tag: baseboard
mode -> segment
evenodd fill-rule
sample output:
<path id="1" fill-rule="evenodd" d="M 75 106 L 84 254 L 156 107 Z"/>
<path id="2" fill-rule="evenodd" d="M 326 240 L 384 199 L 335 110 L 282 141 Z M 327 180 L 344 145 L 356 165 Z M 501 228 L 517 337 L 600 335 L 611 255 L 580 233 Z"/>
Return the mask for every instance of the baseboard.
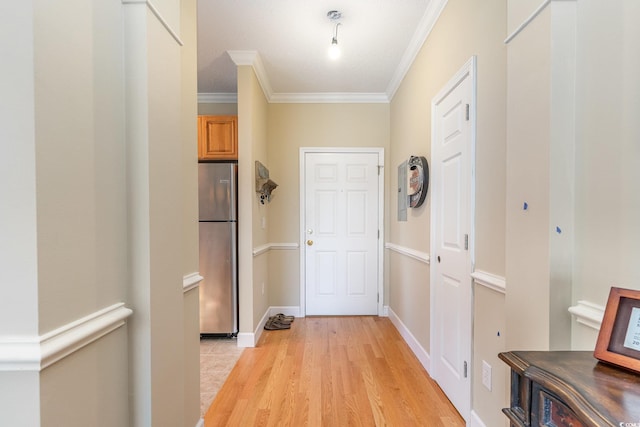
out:
<path id="1" fill-rule="evenodd" d="M 380 317 L 389 317 L 389 306 L 385 306 L 387 305 L 383 306 L 383 311 Z"/>
<path id="2" fill-rule="evenodd" d="M 429 375 L 430 373 L 430 357 L 427 351 L 422 347 L 418 341 L 390 307 L 388 309 L 388 316 L 391 321 L 412 351 L 418 359 Z"/>
<path id="3" fill-rule="evenodd" d="M 204 419 L 202 418 L 201 417 L 195 427 L 204 427 Z"/>
<path id="4" fill-rule="evenodd" d="M 239 332 L 237 335 L 237 346 L 243 348 L 248 348 L 255 347 L 255 334 L 253 333 L 245 333 Z"/>
<path id="5" fill-rule="evenodd" d="M 471 412 L 470 419 L 468 424 L 468 427 L 486 427 L 485 423 L 482 420 L 478 414 L 473 410 Z"/>
<path id="6" fill-rule="evenodd" d="M 237 334 L 237 343 L 238 347 L 255 347 L 261 336 L 264 330 L 264 326 L 270 316 L 281 313 L 290 316 L 300 317 L 300 308 L 297 306 L 270 306 L 267 310 L 259 322 L 254 332 L 253 333 L 241 332 Z"/>

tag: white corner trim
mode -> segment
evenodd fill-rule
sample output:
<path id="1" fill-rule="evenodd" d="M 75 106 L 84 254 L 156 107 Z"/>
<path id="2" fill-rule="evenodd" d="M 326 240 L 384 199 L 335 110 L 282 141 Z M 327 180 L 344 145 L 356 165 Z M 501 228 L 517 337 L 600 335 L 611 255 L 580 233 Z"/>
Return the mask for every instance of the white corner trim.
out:
<path id="1" fill-rule="evenodd" d="M 439 17 L 447 3 L 447 0 L 431 0 L 406 50 L 387 87 L 386 93 L 389 100 L 393 99 L 395 94 L 418 54 L 423 45 L 433 29 Z"/>
<path id="2" fill-rule="evenodd" d="M 479 270 L 477 270 L 470 274 L 471 276 L 477 284 L 488 288 L 500 293 L 506 294 L 506 279 L 503 277 Z"/>
<path id="3" fill-rule="evenodd" d="M 253 256 L 255 257 L 260 255 L 271 250 L 294 250 L 299 248 L 299 243 L 268 243 L 263 245 L 258 246 L 253 249 Z"/>
<path id="4" fill-rule="evenodd" d="M 231 50 L 226 52 L 237 66 L 252 66 L 259 83 L 268 102 L 272 99 L 273 93 L 266 71 L 259 55 L 257 51 L 251 51 Z"/>
<path id="5" fill-rule="evenodd" d="M 533 22 L 538 15 L 551 3 L 551 0 L 544 0 L 533 13 L 520 24 L 504 41 L 504 44 L 508 44 L 521 32 L 532 22 Z"/>
<path id="6" fill-rule="evenodd" d="M 569 313 L 576 317 L 576 321 L 581 324 L 599 331 L 604 315 L 605 308 L 599 305 L 583 300 L 579 300 L 576 305 L 568 308 Z"/>
<path id="7" fill-rule="evenodd" d="M 239 332 L 237 335 L 237 346 L 243 348 L 251 348 L 255 347 L 255 341 L 256 343 L 255 334 L 253 333 Z"/>
<path id="8" fill-rule="evenodd" d="M 385 103 L 389 103 L 389 99 L 386 93 L 342 93 L 338 92 L 336 93 L 274 93 L 268 102 L 273 103 Z"/>
<path id="9" fill-rule="evenodd" d="M 476 410 L 472 410 L 469 423 L 469 427 L 486 427 L 486 425 L 475 411 Z"/>
<path id="10" fill-rule="evenodd" d="M 0 338 L 0 371 L 40 371 L 124 325 L 128 317 L 132 314 L 132 310 L 125 307 L 123 303 L 117 303 L 60 327 L 41 336 L 30 336 L 4 337 Z"/>
<path id="11" fill-rule="evenodd" d="M 267 252 L 270 250 L 270 245 L 268 244 L 263 244 L 265 245 L 261 245 L 254 248 L 252 252 L 254 257 L 258 256 Z"/>
<path id="12" fill-rule="evenodd" d="M 204 279 L 203 278 L 198 272 L 196 272 L 183 276 L 183 292 L 185 293 L 193 289 L 198 287 L 200 282 Z"/>
<path id="13" fill-rule="evenodd" d="M 204 427 L 204 419 L 202 418 L 201 417 L 195 427 Z"/>
<path id="14" fill-rule="evenodd" d="M 423 348 L 415 337 L 390 307 L 388 309 L 389 318 L 412 351 L 416 356 L 429 375 L 430 373 L 430 356 L 427 351 Z"/>
<path id="15" fill-rule="evenodd" d="M 301 317 L 300 312 L 300 308 L 297 306 L 271 306 L 266 311 L 253 332 L 242 332 L 237 334 L 237 347 L 252 348 L 256 346 L 264 330 L 264 327 L 269 317 L 276 314 L 281 313 L 297 317 Z"/>
<path id="16" fill-rule="evenodd" d="M 255 347 L 263 331 L 264 326 L 269 316 L 270 310 L 268 307 L 261 319 L 253 332 L 244 332 L 238 333 L 237 338 L 237 346 L 245 348 L 251 348 Z"/>
<path id="17" fill-rule="evenodd" d="M 197 97 L 198 103 L 211 104 L 226 104 L 224 103 L 233 104 L 237 104 L 237 93 L 198 93 Z"/>
<path id="18" fill-rule="evenodd" d="M 380 317 L 389 317 L 389 307 L 388 305 L 384 305 L 383 307 L 383 311 Z"/>
<path id="19" fill-rule="evenodd" d="M 412 249 L 399 245 L 391 243 L 386 243 L 385 248 L 389 249 L 395 252 L 399 253 L 427 264 L 430 264 L 430 257 L 428 253 Z"/>
<path id="20" fill-rule="evenodd" d="M 171 36 L 180 46 L 184 46 L 184 44 L 181 40 L 177 33 L 170 25 L 155 6 L 151 0 L 122 0 L 122 4 L 142 4 L 146 5 L 149 9 L 168 32 Z"/>

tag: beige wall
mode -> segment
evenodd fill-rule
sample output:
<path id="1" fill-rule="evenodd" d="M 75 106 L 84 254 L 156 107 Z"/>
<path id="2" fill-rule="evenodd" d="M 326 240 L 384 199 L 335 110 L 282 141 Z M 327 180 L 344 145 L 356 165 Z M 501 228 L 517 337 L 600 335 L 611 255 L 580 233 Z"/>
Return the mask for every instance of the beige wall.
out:
<path id="1" fill-rule="evenodd" d="M 272 179 L 280 185 L 274 190 L 272 200 L 266 207 L 269 212 L 269 220 L 267 226 L 269 243 L 300 243 L 299 198 L 300 191 L 299 148 L 307 147 L 380 147 L 385 149 L 385 157 L 389 150 L 389 106 L 385 104 L 270 104 L 268 120 L 268 165 Z M 300 306 L 299 250 L 271 250 L 269 254 L 269 305 L 274 306 Z M 388 196 L 389 168 L 385 172 L 385 206 L 388 206 Z M 387 226 L 389 213 L 385 212 Z"/>
<path id="2" fill-rule="evenodd" d="M 640 221 L 640 166 L 640 121 L 636 120 L 640 113 L 640 84 L 634 73 L 640 66 L 640 29 L 636 24 L 640 16 L 639 2 L 618 0 L 611 2 L 578 2 L 577 61 L 578 75 L 576 81 L 576 230 L 573 301 L 585 300 L 605 307 L 610 286 L 640 289 Z M 573 322 L 573 346 L 578 349 L 593 350 L 598 332 Z"/>
<path id="3" fill-rule="evenodd" d="M 3 78 L 0 87 L 1 132 L 0 139 L 0 196 L 2 200 L 0 255 L 0 346 L 5 356 L 21 360 L 26 354 L 6 352 L 5 343 L 19 337 L 36 342 L 44 334 L 126 298 L 126 213 L 122 206 L 126 201 L 123 109 L 122 4 L 72 1 L 64 4 L 31 3 L 3 9 L 0 20 L 0 48 L 3 52 Z M 124 327 L 44 370 L 1 370 L 0 425 L 99 425 L 127 423 L 128 399 L 127 331 Z M 112 401 L 112 412 L 102 417 L 98 411 L 101 396 Z M 81 407 L 73 415 L 68 412 L 69 405 Z"/>
<path id="4" fill-rule="evenodd" d="M 508 45 L 508 74 L 509 84 L 508 103 L 507 210 L 507 254 L 506 258 L 508 335 L 507 343 L 510 348 L 544 350 L 549 348 L 549 184 L 550 119 L 551 17 L 549 7 L 542 14 Z M 529 205 L 526 212 L 523 208 L 525 202 Z"/>
<path id="5" fill-rule="evenodd" d="M 121 6 L 86 3 L 77 1 L 58 5 L 42 5 L 36 10 L 34 32 L 35 104 L 36 166 L 36 186 L 38 265 L 38 330 L 42 334 L 113 303 L 124 299 L 126 279 L 125 255 L 120 249 L 126 245 L 126 212 L 122 207 L 126 200 L 125 181 L 124 121 L 122 117 L 123 91 L 120 83 L 123 77 Z M 111 27 L 111 31 L 104 31 L 91 19 L 94 13 L 101 15 L 101 24 Z M 74 25 L 75 31 L 59 31 L 66 25 Z M 75 23 L 78 15 L 86 17 L 81 23 Z M 61 19 L 51 19 L 52 14 L 61 14 Z"/>
<path id="6" fill-rule="evenodd" d="M 252 67 L 247 65 L 238 67 L 238 141 L 239 145 L 238 180 L 239 266 L 239 312 L 241 333 L 253 333 L 268 309 L 268 260 L 265 255 L 253 257 L 253 249 L 267 243 L 267 231 L 261 227 L 262 216 L 268 222 L 268 210 L 260 204 L 255 191 L 255 159 L 267 163 L 267 112 L 268 104 Z M 265 289 L 263 294 L 262 287 L 263 282 Z"/>
<path id="7" fill-rule="evenodd" d="M 269 166 L 268 149 L 267 123 L 268 117 L 268 104 L 264 94 L 255 74 L 251 72 L 252 115 L 251 124 L 252 161 L 250 165 L 245 165 L 249 170 L 249 175 L 251 180 L 248 184 L 251 188 L 249 194 L 251 198 L 252 214 L 252 235 L 253 249 L 268 243 L 268 229 L 262 227 L 262 221 L 269 224 L 270 212 L 267 204 L 261 204 L 255 189 L 255 161 L 259 161 L 265 165 Z M 253 313 L 254 319 L 253 323 L 255 328 L 268 310 L 269 271 L 268 256 L 260 255 L 253 258 L 253 286 L 254 300 Z"/>
<path id="8" fill-rule="evenodd" d="M 182 122 L 195 124 L 195 1 L 164 0 L 156 5 L 176 34 L 180 33 L 180 15 L 191 54 L 181 64 L 181 48 L 146 4 L 74 1 L 52 4 L 40 2 L 6 9 L 0 15 L 3 53 L 8 46 L 5 67 L 8 73 L 0 85 L 3 133 L 0 159 L 12 159 L 10 164 L 1 163 L 0 197 L 12 209 L 2 208 L 2 223 L 17 229 L 1 239 L 0 347 L 5 348 L 7 337 L 23 336 L 30 343 L 26 354 L 23 342 L 8 360 L 2 359 L 0 400 L 0 425 L 82 426 L 141 425 L 195 425 L 199 417 L 198 356 L 198 332 L 193 313 L 182 313 L 197 306 L 197 300 L 183 296 L 183 275 L 197 271 L 197 234 L 188 219 L 195 210 L 195 191 L 182 191 L 195 185 L 195 154 L 183 156 L 183 142 L 194 144 L 195 130 Z M 92 336 L 79 347 L 65 347 L 62 356 L 43 367 L 31 359 L 39 349 L 77 338 L 96 323 L 84 316 L 93 316 L 115 328 L 102 336 Z M 135 312 L 124 324 L 115 323 L 100 311 L 121 302 Z M 64 339 L 55 334 L 51 344 L 44 339 L 47 333 L 69 327 Z M 191 6 L 190 19 L 180 12 L 181 5 Z M 34 364 L 25 371 L 14 364 L 27 362 Z M 21 260 L 14 265 L 8 254 L 15 253 Z M 191 85 L 182 80 L 182 73 L 190 73 Z M 13 244 L 19 234 L 21 243 Z"/>
<path id="9" fill-rule="evenodd" d="M 181 94 L 182 100 L 181 117 L 182 139 L 182 236 L 181 247 L 183 276 L 199 272 L 198 217 L 197 158 L 197 75 L 197 33 L 196 29 L 197 15 L 197 0 L 181 0 L 181 6 L 181 39 L 183 43 L 181 50 L 181 77 L 182 87 Z M 184 427 L 196 426 L 200 415 L 200 354 L 199 325 L 199 289 L 194 289 L 184 294 L 183 305 L 183 316 L 184 354 L 183 358 L 184 386 Z"/>
<path id="10" fill-rule="evenodd" d="M 477 2 L 470 0 L 449 0 L 434 29 L 423 46 L 393 99 L 391 105 L 391 188 L 397 188 L 397 166 L 411 155 L 424 155 L 431 162 L 431 101 L 438 92 L 472 55 L 477 55 L 477 106 L 475 240 L 475 268 L 502 278 L 505 274 L 505 256 L 506 92 L 506 49 L 503 42 L 506 31 L 506 5 L 504 1 Z M 488 425 L 504 425 L 504 420 L 500 410 L 507 402 L 505 387 L 507 371 L 497 359 L 497 354 L 505 349 L 504 313 L 505 309 L 504 294 L 475 285 L 476 298 L 474 309 L 474 358 L 472 366 L 473 411 Z M 400 254 L 388 251 L 390 262 L 390 307 L 428 353 L 430 348 L 430 309 L 429 266 Z M 430 194 L 422 207 L 409 210 L 407 222 L 398 222 L 395 212 L 397 195 L 393 191 L 390 199 L 391 211 L 391 230 L 388 241 L 406 248 L 429 253 L 430 247 Z M 481 364 L 484 359 L 493 366 L 493 387 L 490 392 L 481 385 Z M 496 337 L 499 329 L 502 336 Z"/>

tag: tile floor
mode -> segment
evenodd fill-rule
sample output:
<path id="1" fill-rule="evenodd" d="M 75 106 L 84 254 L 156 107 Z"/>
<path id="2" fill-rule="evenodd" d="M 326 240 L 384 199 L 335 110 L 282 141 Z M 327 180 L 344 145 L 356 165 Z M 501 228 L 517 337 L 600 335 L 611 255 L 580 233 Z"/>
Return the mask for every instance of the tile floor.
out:
<path id="1" fill-rule="evenodd" d="M 243 348 L 237 348 L 237 338 L 202 338 L 200 341 L 200 402 L 201 414 L 203 417 L 207 410 L 243 351 Z"/>

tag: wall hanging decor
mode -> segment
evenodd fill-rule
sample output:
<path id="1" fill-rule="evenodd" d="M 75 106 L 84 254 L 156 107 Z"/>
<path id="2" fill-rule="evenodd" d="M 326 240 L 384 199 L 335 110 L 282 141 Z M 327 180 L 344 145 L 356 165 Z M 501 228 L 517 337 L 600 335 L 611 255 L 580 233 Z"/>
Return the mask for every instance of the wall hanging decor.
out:
<path id="1" fill-rule="evenodd" d="M 420 207 L 423 203 L 427 195 L 429 183 L 429 169 L 427 161 L 424 156 L 410 156 L 407 166 L 407 193 L 409 201 L 409 208 L 415 208 Z"/>
<path id="2" fill-rule="evenodd" d="M 260 202 L 263 204 L 270 201 L 271 196 L 271 192 L 279 185 L 269 178 L 269 171 L 261 162 L 257 161 L 255 163 L 255 171 L 256 191 L 260 198 Z"/>

